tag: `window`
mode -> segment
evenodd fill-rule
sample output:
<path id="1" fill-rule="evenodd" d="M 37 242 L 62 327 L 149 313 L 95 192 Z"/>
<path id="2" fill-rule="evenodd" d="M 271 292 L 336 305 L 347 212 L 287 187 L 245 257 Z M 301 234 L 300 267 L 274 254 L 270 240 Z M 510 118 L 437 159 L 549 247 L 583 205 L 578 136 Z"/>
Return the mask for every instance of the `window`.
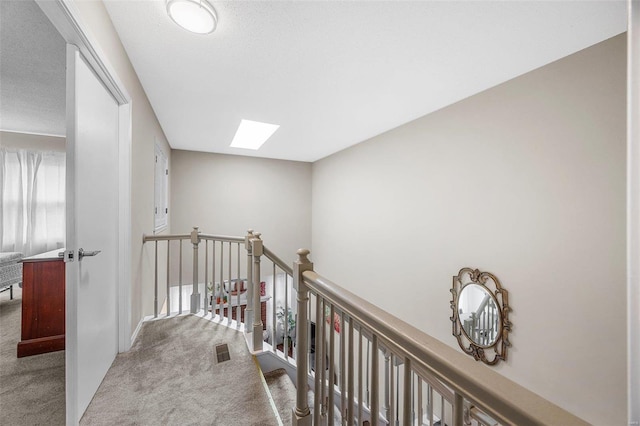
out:
<path id="1" fill-rule="evenodd" d="M 65 166 L 66 156 L 64 152 L 52 152 L 1 148 L 0 153 L 0 244 L 0 252 L 20 252 L 27 256 L 44 252 L 63 247 L 65 243 Z"/>
<path id="2" fill-rule="evenodd" d="M 155 148 L 155 179 L 154 177 L 155 191 L 154 214 L 155 222 L 154 231 L 157 232 L 161 231 L 167 227 L 168 223 L 168 159 L 156 141 Z"/>

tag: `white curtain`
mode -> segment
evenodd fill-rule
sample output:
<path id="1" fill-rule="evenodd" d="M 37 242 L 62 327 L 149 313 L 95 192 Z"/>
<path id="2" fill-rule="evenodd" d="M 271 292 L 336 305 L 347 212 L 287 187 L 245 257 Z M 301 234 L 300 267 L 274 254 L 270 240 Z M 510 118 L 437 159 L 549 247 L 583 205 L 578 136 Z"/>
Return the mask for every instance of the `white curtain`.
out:
<path id="1" fill-rule="evenodd" d="M 26 256 L 41 253 L 63 247 L 65 243 L 65 162 L 66 156 L 64 152 L 53 152 L 20 150 L 0 148 L 0 240 L 2 252 L 21 252 Z"/>

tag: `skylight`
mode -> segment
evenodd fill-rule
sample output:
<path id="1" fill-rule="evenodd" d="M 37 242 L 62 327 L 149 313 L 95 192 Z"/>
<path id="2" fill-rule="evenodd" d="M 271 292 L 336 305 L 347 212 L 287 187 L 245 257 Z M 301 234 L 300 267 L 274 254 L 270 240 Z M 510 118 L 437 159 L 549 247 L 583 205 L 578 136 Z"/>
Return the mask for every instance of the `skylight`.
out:
<path id="1" fill-rule="evenodd" d="M 265 123 L 242 119 L 230 146 L 232 147 L 256 150 L 260 148 L 273 134 L 280 126 L 272 124 Z"/>

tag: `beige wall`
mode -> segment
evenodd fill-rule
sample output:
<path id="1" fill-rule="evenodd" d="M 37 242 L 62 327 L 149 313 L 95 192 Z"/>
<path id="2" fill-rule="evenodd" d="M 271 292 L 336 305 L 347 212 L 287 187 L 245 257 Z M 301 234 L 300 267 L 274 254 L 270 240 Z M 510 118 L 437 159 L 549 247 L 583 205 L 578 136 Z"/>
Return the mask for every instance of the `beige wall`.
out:
<path id="1" fill-rule="evenodd" d="M 513 326 L 509 360 L 496 368 L 499 372 L 594 424 L 621 425 L 626 423 L 625 208 L 625 35 L 621 35 L 317 162 L 313 166 L 313 250 L 311 256 L 319 272 L 455 348 L 458 344 L 451 334 L 450 290 L 452 277 L 464 266 L 494 272 L 509 292 Z"/>
<path id="2" fill-rule="evenodd" d="M 243 236 L 249 228 L 261 233 L 266 246 L 288 263 L 292 263 L 297 249 L 311 246 L 311 163 L 276 160 L 187 151 L 173 150 L 170 177 L 172 198 L 169 213 L 171 227 L 176 234 L 189 233 L 193 226 L 198 226 L 202 232 L 222 235 Z"/>
<path id="3" fill-rule="evenodd" d="M 105 54 L 132 98 L 132 126 L 131 177 L 132 181 L 131 194 L 132 223 L 131 228 L 132 252 L 132 287 L 131 291 L 132 311 L 132 330 L 144 316 L 153 313 L 153 253 L 150 246 L 143 248 L 142 241 L 143 234 L 153 234 L 154 226 L 153 208 L 154 204 L 154 141 L 157 139 L 167 154 L 171 153 L 170 148 L 158 121 L 102 2 L 92 1 L 74 1 L 83 20 Z M 169 232 L 169 228 L 163 232 Z"/>
<path id="4" fill-rule="evenodd" d="M 314 242 L 312 256 L 318 271 L 454 347 L 456 343 L 450 333 L 449 308 L 451 276 L 466 265 L 494 272 L 510 292 L 513 325 L 511 357 L 498 371 L 595 424 L 624 424 L 626 414 L 625 301 L 625 85 L 624 39 L 620 36 L 406 125 L 312 165 L 305 164 L 175 151 L 171 155 L 170 229 L 183 233 L 195 224 L 210 232 L 241 235 L 249 226 L 262 232 L 269 247 L 289 262 L 297 248 Z M 142 234 L 153 234 L 153 143 L 157 137 L 169 153 L 168 143 L 101 2 L 75 2 L 79 10 L 133 99 L 132 194 L 132 326 L 152 310 L 152 250 L 141 245 Z"/>
<path id="5" fill-rule="evenodd" d="M 16 132 L 0 131 L 0 146 L 10 148 L 29 149 L 49 151 L 65 151 L 66 141 L 65 137 L 56 136 L 40 135 Z"/>

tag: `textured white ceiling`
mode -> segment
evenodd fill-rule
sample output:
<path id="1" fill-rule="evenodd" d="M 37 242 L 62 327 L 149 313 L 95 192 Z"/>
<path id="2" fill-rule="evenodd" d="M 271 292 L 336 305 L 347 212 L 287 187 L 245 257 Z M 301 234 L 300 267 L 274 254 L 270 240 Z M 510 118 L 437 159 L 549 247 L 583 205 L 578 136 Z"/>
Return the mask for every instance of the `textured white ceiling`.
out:
<path id="1" fill-rule="evenodd" d="M 620 33 L 626 29 L 626 3 L 622 1 L 492 1 L 448 2 L 344 1 L 212 2 L 220 18 L 218 29 L 208 36 L 193 35 L 175 26 L 165 13 L 165 1 L 106 1 L 106 5 L 119 34 L 173 148 L 308 161 L 313 161 Z M 64 134 L 64 42 L 33 1 L 0 1 L 0 129 L 59 135 Z M 228 147 L 241 118 L 279 124 L 281 129 L 257 152 Z"/>
<path id="2" fill-rule="evenodd" d="M 0 130 L 63 136 L 66 132 L 65 115 L 65 75 L 66 47 L 65 42 L 33 0 L 16 1 L 0 0 Z"/>
<path id="3" fill-rule="evenodd" d="M 107 9 L 135 68 L 172 148 L 308 161 L 314 161 L 620 33 L 626 30 L 626 1 L 238 1 L 230 2 L 212 1 L 220 19 L 217 30 L 208 36 L 191 34 L 176 26 L 166 14 L 164 1 L 106 1 Z M 281 125 L 272 138 L 257 152 L 228 147 L 242 118 Z"/>

